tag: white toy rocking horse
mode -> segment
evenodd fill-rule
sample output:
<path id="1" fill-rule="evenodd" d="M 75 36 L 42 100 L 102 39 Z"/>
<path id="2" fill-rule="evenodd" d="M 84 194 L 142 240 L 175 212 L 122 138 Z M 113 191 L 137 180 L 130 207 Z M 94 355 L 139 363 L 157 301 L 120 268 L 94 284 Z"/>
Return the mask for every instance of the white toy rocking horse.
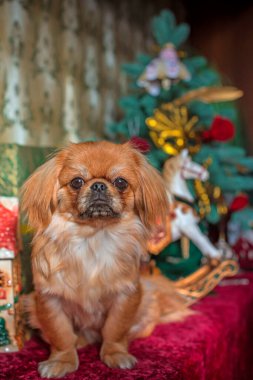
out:
<path id="1" fill-rule="evenodd" d="M 181 239 L 182 255 L 186 259 L 189 255 L 189 239 L 199 248 L 203 255 L 208 259 L 206 263 L 193 273 L 176 281 L 171 282 L 175 287 L 178 293 L 185 298 L 187 305 L 191 305 L 208 294 L 225 277 L 232 277 L 238 272 L 239 268 L 235 260 L 225 259 L 222 250 L 217 249 L 201 231 L 198 225 L 199 219 L 193 208 L 183 201 L 177 201 L 176 197 L 192 203 L 194 199 L 189 190 L 186 183 L 186 179 L 198 179 L 205 182 L 209 177 L 208 171 L 200 165 L 192 161 L 188 154 L 188 150 L 183 150 L 178 156 L 168 159 L 164 165 L 163 176 L 167 187 L 167 191 L 171 206 L 171 211 L 167 219 L 165 229 L 164 225 L 160 225 L 161 229 L 155 233 L 148 242 L 148 250 L 150 253 L 157 254 L 169 244 L 174 241 Z M 156 275 L 161 273 L 154 260 L 150 260 L 146 268 L 146 273 Z M 171 261 L 171 257 L 167 256 L 167 261 Z M 224 260 L 220 261 L 221 257 Z"/>
<path id="2" fill-rule="evenodd" d="M 214 259 L 220 259 L 222 254 L 201 231 L 198 225 L 199 221 L 199 217 L 191 206 L 184 202 L 184 200 L 191 203 L 194 199 L 187 186 L 186 179 L 199 179 L 202 181 L 206 181 L 209 177 L 209 173 L 204 167 L 197 163 L 193 162 L 187 150 L 183 150 L 180 154 L 172 158 L 168 159 L 165 163 L 163 171 L 163 175 L 167 188 L 167 192 L 171 205 L 171 212 L 169 217 L 168 215 L 168 223 L 164 237 L 160 234 L 150 241 L 148 248 L 150 253 L 157 254 L 170 243 L 175 241 L 181 238 L 182 252 L 184 258 L 188 257 L 189 253 L 189 239 L 197 246 L 204 256 Z M 182 201 L 177 201 L 175 197 L 179 197 Z"/>

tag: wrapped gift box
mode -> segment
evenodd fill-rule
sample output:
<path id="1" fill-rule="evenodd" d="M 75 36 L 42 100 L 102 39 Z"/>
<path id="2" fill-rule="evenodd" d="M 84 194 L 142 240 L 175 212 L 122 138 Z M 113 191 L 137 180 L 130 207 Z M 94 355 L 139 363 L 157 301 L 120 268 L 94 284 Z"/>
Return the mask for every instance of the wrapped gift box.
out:
<path id="1" fill-rule="evenodd" d="M 0 259 L 13 259 L 18 252 L 19 247 L 18 234 L 18 198 L 14 197 L 5 197 L 0 196 Z"/>
<path id="2" fill-rule="evenodd" d="M 53 152 L 53 148 L 45 148 L 22 146 L 15 144 L 0 144 L 0 196 L 17 196 L 20 188 L 24 182 L 35 169 L 46 161 L 47 157 Z"/>

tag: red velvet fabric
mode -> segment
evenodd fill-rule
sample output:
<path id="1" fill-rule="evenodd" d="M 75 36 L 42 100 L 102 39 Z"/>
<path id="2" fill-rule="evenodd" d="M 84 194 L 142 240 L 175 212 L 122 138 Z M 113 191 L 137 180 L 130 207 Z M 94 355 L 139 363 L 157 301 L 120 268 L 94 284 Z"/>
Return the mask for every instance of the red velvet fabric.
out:
<path id="1" fill-rule="evenodd" d="M 151 379 L 164 380 L 253 380 L 253 274 L 242 274 L 236 278 L 246 279 L 242 284 L 218 286 L 213 293 L 194 306 L 197 313 L 182 323 L 176 323 L 158 326 L 149 338 L 136 340 L 130 345 L 130 352 L 138 358 L 138 365 L 133 370 L 119 370 L 107 368 L 99 359 L 99 346 L 92 346 L 79 350 L 80 365 L 78 371 L 65 377 L 70 380 L 133 380 Z M 23 350 L 17 353 L 0 355 L 0 379 L 17 380 L 36 380 L 40 378 L 37 372 L 38 362 L 47 359 L 49 350 L 47 345 L 38 339 L 34 338 L 28 342 Z"/>

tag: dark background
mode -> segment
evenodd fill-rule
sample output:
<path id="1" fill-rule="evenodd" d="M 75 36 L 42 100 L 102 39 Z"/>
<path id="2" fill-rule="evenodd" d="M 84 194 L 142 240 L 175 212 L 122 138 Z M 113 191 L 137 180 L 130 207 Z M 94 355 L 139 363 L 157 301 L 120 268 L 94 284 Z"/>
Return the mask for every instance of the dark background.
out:
<path id="1" fill-rule="evenodd" d="M 178 20 L 188 22 L 191 27 L 190 43 L 197 51 L 207 57 L 221 73 L 225 76 L 227 81 L 236 86 L 244 91 L 244 96 L 239 102 L 243 123 L 242 132 L 248 153 L 253 154 L 253 1 L 249 1 L 244 0 L 232 2 L 227 1 L 209 0 L 181 0 L 181 7 L 172 4 L 171 8 L 176 14 Z"/>

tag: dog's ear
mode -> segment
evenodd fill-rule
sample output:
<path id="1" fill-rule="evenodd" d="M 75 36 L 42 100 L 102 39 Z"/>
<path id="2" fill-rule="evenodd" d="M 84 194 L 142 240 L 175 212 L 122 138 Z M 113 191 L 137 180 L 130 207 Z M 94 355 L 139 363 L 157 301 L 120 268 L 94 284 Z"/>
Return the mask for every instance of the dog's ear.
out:
<path id="1" fill-rule="evenodd" d="M 141 219 L 143 224 L 150 230 L 152 230 L 156 227 L 158 223 L 165 223 L 166 217 L 169 213 L 169 206 L 168 197 L 166 193 L 166 189 L 164 181 L 159 172 L 155 168 L 151 166 L 142 154 L 137 151 L 135 154 L 137 158 L 138 182 L 138 187 L 135 193 L 135 203 L 137 211 Z"/>
<path id="2" fill-rule="evenodd" d="M 21 189 L 21 210 L 28 216 L 28 225 L 37 230 L 49 224 L 53 213 L 57 205 L 57 190 L 59 185 L 58 176 L 61 168 L 57 162 L 56 157 L 54 157 L 41 166 L 30 176 Z"/>

